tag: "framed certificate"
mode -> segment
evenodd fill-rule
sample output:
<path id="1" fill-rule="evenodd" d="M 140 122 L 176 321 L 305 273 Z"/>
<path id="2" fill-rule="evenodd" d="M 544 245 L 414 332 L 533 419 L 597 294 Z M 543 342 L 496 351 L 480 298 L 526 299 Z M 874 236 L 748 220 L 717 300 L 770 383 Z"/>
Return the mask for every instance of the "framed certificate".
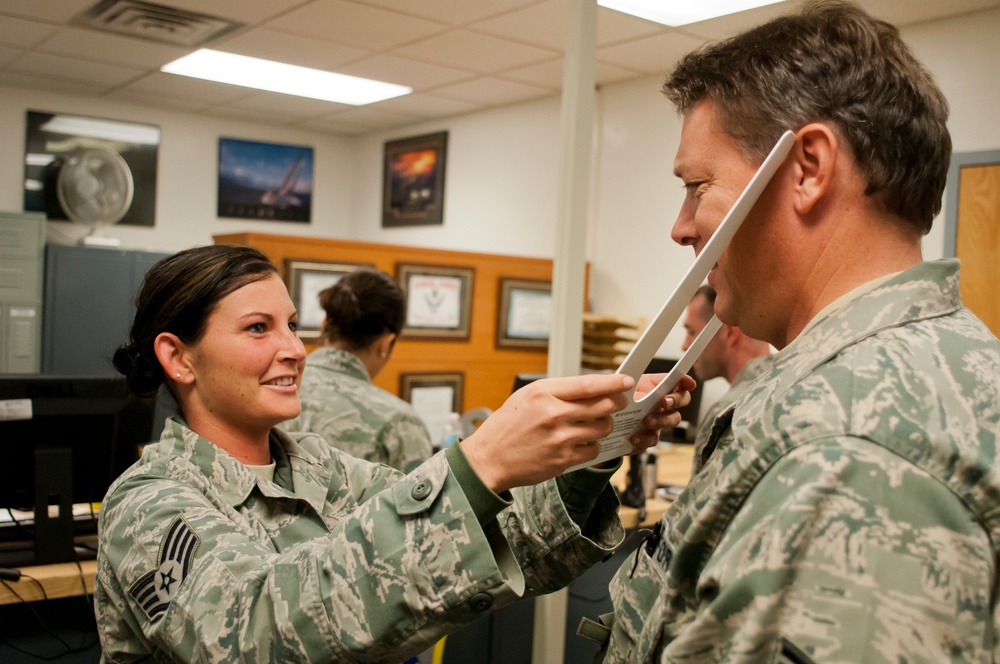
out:
<path id="1" fill-rule="evenodd" d="M 415 264 L 397 264 L 397 278 L 406 295 L 407 305 L 406 322 L 401 334 L 401 338 L 420 338 L 428 340 L 467 340 L 470 336 L 470 314 L 474 269 L 470 267 L 438 266 Z"/>

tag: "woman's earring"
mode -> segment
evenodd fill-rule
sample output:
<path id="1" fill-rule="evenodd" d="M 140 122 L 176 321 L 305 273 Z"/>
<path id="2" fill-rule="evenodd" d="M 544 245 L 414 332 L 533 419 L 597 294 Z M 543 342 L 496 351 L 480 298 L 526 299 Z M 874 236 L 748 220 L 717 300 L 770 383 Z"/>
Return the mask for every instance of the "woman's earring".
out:
<path id="1" fill-rule="evenodd" d="M 176 378 L 179 379 L 181 378 L 181 374 L 179 372 L 176 374 Z"/>

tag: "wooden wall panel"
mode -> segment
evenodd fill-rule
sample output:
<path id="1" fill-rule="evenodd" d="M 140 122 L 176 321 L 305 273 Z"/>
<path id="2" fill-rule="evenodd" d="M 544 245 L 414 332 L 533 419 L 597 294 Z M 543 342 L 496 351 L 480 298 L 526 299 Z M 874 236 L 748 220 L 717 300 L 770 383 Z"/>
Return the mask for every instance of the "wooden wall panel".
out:
<path id="1" fill-rule="evenodd" d="M 1000 336 L 1000 297 L 997 286 L 1000 281 L 1000 165 L 988 165 L 966 166 L 960 170 L 957 227 L 956 256 L 962 261 L 961 274 L 961 292 L 963 304 L 981 318 L 996 336 Z"/>
<path id="2" fill-rule="evenodd" d="M 418 263 L 447 266 L 471 267 L 475 269 L 470 320 L 470 339 L 466 341 L 436 341 L 399 339 L 390 362 L 373 382 L 394 394 L 398 394 L 399 373 L 420 372 L 462 372 L 464 376 L 464 410 L 484 406 L 496 410 L 510 393 L 517 373 L 546 373 L 547 353 L 538 351 L 496 349 L 494 342 L 497 309 L 499 277 L 552 280 L 552 260 L 349 241 L 253 233 L 214 235 L 216 244 L 241 244 L 261 249 L 278 267 L 284 277 L 285 259 L 306 259 L 373 263 L 378 268 L 395 276 L 397 263 Z"/>

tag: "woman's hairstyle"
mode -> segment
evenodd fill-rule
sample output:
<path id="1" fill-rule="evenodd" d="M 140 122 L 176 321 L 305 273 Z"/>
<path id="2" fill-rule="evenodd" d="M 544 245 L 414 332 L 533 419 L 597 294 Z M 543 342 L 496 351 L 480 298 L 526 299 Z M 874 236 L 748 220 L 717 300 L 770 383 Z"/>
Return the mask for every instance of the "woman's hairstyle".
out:
<path id="1" fill-rule="evenodd" d="M 345 343 L 352 349 L 366 348 L 387 332 L 399 335 L 405 322 L 406 300 L 403 291 L 391 276 L 379 270 L 363 267 L 346 275 L 319 294 L 319 301 L 325 312 L 326 318 L 323 334 L 328 341 Z"/>
<path id="2" fill-rule="evenodd" d="M 196 343 L 204 334 L 208 318 L 222 298 L 250 283 L 262 280 L 278 271 L 263 253 L 250 247 L 223 245 L 212 245 L 185 250 L 158 261 L 147 273 L 136 299 L 136 311 L 128 342 L 119 347 L 114 355 L 113 363 L 117 371 L 125 376 L 131 391 L 142 396 L 151 396 L 164 381 L 164 372 L 155 354 L 154 342 L 159 333 L 170 332 L 186 344 Z"/>
<path id="3" fill-rule="evenodd" d="M 704 98 L 713 102 L 721 126 L 747 158 L 761 162 L 785 130 L 796 130 L 812 122 L 828 122 L 852 155 L 866 183 L 865 194 L 914 229 L 926 235 L 940 207 L 951 153 L 951 140 L 946 124 L 949 112 L 946 99 L 926 69 L 915 58 L 893 25 L 873 18 L 853 4 L 834 0 L 808 2 L 800 12 L 781 17 L 727 40 L 700 48 L 683 58 L 664 83 L 663 92 L 683 115 Z"/>

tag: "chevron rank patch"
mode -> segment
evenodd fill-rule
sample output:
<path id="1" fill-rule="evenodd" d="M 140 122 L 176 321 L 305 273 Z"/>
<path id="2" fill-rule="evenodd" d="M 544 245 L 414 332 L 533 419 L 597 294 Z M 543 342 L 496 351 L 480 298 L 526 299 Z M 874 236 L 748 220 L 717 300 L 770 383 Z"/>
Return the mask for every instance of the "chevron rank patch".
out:
<path id="1" fill-rule="evenodd" d="M 156 619 L 168 606 L 189 571 L 191 561 L 200 542 L 196 533 L 182 517 L 178 516 L 169 526 L 159 551 L 159 567 L 155 570 L 149 571 L 133 584 L 129 591 L 150 620 Z"/>

